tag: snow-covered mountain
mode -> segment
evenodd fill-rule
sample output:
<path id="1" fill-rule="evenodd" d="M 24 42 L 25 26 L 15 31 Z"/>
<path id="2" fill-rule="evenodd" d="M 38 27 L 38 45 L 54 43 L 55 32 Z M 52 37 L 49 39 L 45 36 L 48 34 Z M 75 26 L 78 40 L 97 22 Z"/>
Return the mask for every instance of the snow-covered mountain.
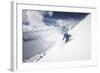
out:
<path id="1" fill-rule="evenodd" d="M 41 54 L 45 53 L 47 52 L 46 56 L 43 57 L 40 61 L 40 62 L 44 61 L 63 60 L 69 59 L 70 61 L 68 54 L 66 58 L 66 53 L 68 53 L 69 55 L 68 50 L 63 49 L 68 44 L 66 44 L 65 43 L 62 39 L 63 37 L 63 33 L 60 33 L 64 30 L 63 29 L 62 27 L 66 25 L 66 23 L 69 25 L 73 25 L 75 28 L 73 28 L 70 32 L 72 36 L 74 43 L 73 45 L 75 46 L 75 42 L 77 46 L 76 40 L 77 41 L 78 40 L 77 37 L 77 36 L 81 34 L 84 35 L 84 33 L 77 33 L 83 29 L 83 31 L 84 29 L 85 31 L 87 26 L 85 26 L 88 23 L 84 22 L 88 19 L 85 19 L 81 22 L 80 21 L 83 19 L 84 18 L 80 18 L 80 19 L 77 17 L 78 19 L 73 18 L 73 19 L 69 17 L 70 18 L 65 21 L 65 20 L 58 19 L 54 19 L 54 21 L 55 22 L 51 23 L 53 18 L 50 18 L 50 20 L 51 21 L 49 21 L 51 25 L 48 25 L 47 19 L 49 19 L 49 17 L 45 16 L 47 17 L 43 16 L 45 15 L 44 13 L 46 12 L 38 11 L 23 11 L 23 61 L 26 61 L 27 59 L 27 62 L 32 61 L 36 59 L 41 56 Z M 53 13 L 49 13 L 50 17 L 54 16 L 53 15 Z M 71 54 L 72 49 L 75 49 L 70 47 L 69 47 L 70 49 L 71 48 L 70 53 Z M 79 38 L 83 38 L 81 37 L 85 38 L 82 36 L 78 37 Z M 75 27 L 76 25 L 77 23 L 77 28 Z M 89 30 L 87 28 L 87 31 L 86 32 Z M 84 44 L 86 42 L 85 40 Z M 71 44 L 69 44 L 69 45 L 72 46 L 71 45 Z M 85 18 L 86 14 L 84 17 Z M 80 23 L 79 25 L 78 22 L 79 23 L 80 22 Z M 85 27 L 83 27 L 84 25 Z M 68 48 L 68 47 L 68 46 L 66 47 Z M 47 12 L 46 13 L 47 15 Z M 62 49 L 62 52 L 61 50 Z"/>
<path id="2" fill-rule="evenodd" d="M 38 54 L 40 54 L 47 51 L 48 49 L 54 45 L 57 39 L 56 38 L 58 35 L 56 30 L 54 26 L 50 26 L 44 25 L 46 24 L 42 21 L 43 17 L 41 13 L 37 11 L 28 11 L 26 12 L 27 18 L 26 22 L 27 20 L 29 23 L 29 25 L 27 25 L 23 24 L 23 59 L 25 59 L 29 58 Z"/>

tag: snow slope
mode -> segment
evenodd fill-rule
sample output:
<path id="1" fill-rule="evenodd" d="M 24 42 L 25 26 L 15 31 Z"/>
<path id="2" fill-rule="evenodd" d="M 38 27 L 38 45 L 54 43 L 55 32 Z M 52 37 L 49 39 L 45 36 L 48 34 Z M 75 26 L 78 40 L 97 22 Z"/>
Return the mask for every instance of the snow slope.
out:
<path id="1" fill-rule="evenodd" d="M 63 36 L 59 34 L 60 35 L 56 38 L 58 39 L 55 45 L 47 51 L 46 55 L 39 61 L 37 62 L 49 62 L 64 61 L 79 60 L 86 60 L 91 58 L 91 54 L 90 51 L 91 51 L 90 47 L 91 49 L 90 44 L 91 46 L 90 39 L 91 39 L 90 36 L 91 35 L 90 32 L 91 28 L 90 30 L 90 15 L 88 15 L 85 19 L 80 22 L 77 26 L 70 31 L 70 32 L 72 36 L 71 40 L 72 38 L 72 40 L 65 44 L 63 40 L 62 41 Z"/>

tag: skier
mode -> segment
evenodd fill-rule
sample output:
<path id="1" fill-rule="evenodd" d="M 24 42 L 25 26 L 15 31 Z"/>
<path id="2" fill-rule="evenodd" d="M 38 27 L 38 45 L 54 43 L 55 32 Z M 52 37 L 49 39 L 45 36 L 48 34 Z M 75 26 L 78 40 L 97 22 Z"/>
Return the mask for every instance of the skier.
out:
<path id="1" fill-rule="evenodd" d="M 66 44 L 69 40 L 71 36 L 72 35 L 69 35 L 66 31 L 64 34 L 63 41 L 65 38 L 65 42 Z"/>

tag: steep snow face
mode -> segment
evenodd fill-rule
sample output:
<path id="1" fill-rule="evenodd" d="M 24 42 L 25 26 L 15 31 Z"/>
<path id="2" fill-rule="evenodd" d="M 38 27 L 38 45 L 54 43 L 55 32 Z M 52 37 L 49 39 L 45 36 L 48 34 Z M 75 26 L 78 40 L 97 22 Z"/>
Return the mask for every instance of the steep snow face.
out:
<path id="1" fill-rule="evenodd" d="M 91 38 L 91 26 L 90 28 L 91 23 L 90 23 L 91 21 L 90 20 L 91 16 L 89 14 L 85 19 L 80 22 L 77 26 L 70 31 L 70 32 L 72 36 L 72 38 L 70 39 L 73 39 L 66 44 L 64 42 L 61 38 L 64 37 L 59 34 L 59 37 L 57 37 L 58 39 L 56 44 L 51 48 L 49 49 L 51 50 L 48 50 L 46 55 L 39 61 L 37 62 L 54 62 L 63 61 L 67 61 L 82 60 L 87 60 L 91 59 L 91 40 L 90 42 Z"/>

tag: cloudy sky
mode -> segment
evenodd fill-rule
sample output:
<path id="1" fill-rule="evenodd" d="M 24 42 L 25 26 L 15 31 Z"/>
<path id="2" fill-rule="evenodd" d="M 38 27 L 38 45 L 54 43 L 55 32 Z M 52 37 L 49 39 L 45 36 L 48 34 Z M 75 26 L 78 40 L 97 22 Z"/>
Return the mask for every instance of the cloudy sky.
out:
<path id="1" fill-rule="evenodd" d="M 47 25 L 58 25 L 62 24 L 69 25 L 74 25 L 78 23 L 83 19 L 86 18 L 84 17 L 90 13 L 82 13 L 68 12 L 54 12 L 50 11 L 52 12 L 44 12 L 44 19 L 43 20 L 46 24 L 47 22 Z M 55 24 L 53 24 L 53 23 L 54 23 Z"/>

